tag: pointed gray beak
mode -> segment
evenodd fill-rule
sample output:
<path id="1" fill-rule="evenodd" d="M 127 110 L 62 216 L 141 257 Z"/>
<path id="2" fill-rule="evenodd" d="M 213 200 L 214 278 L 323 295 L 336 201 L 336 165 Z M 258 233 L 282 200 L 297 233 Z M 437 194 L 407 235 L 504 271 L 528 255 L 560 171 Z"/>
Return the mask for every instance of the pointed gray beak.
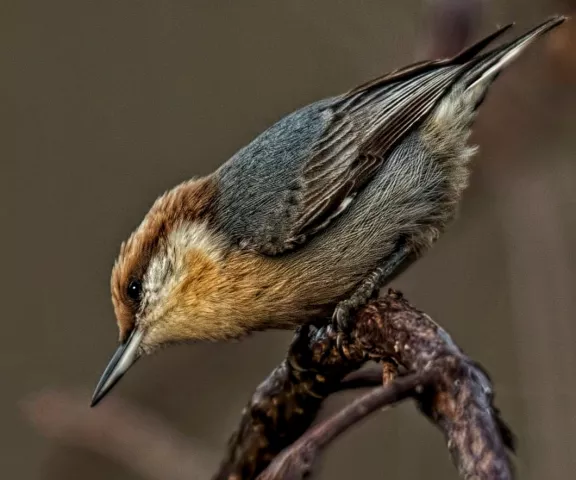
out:
<path id="1" fill-rule="evenodd" d="M 125 373 L 135 362 L 138 358 L 138 349 L 143 335 L 142 331 L 136 328 L 130 335 L 126 341 L 119 346 L 102 375 L 93 394 L 91 405 L 93 407 L 109 392 Z"/>

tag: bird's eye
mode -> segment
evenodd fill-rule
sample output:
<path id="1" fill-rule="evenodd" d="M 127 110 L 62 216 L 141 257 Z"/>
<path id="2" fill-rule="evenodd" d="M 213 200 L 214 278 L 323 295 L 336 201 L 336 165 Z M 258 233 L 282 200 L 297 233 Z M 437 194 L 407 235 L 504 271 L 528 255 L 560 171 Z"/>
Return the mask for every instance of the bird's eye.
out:
<path id="1" fill-rule="evenodd" d="M 127 294 L 132 300 L 137 301 L 140 299 L 142 288 L 141 282 L 137 280 L 132 280 L 128 285 L 127 290 Z"/>

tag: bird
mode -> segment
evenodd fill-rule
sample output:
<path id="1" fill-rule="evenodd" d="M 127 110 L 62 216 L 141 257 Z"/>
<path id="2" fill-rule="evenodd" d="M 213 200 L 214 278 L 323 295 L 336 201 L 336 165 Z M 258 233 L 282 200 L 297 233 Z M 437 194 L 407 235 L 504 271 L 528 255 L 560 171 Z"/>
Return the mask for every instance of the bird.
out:
<path id="1" fill-rule="evenodd" d="M 469 182 L 470 162 L 477 148 L 468 142 L 477 112 L 494 80 L 515 58 L 537 39 L 565 21 L 565 16 L 553 16 L 521 36 L 485 52 L 486 48 L 514 24 L 504 26 L 453 57 L 418 62 L 396 70 L 347 91 L 300 108 L 280 119 L 209 175 L 185 181 L 158 197 L 136 230 L 122 244 L 111 274 L 112 301 L 119 332 L 119 345 L 95 388 L 91 405 L 96 405 L 138 359 L 170 345 L 186 342 L 238 340 L 253 332 L 274 329 L 290 329 L 316 322 L 329 322 L 344 332 L 352 326 L 354 313 L 428 250 L 457 216 L 460 199 Z"/>

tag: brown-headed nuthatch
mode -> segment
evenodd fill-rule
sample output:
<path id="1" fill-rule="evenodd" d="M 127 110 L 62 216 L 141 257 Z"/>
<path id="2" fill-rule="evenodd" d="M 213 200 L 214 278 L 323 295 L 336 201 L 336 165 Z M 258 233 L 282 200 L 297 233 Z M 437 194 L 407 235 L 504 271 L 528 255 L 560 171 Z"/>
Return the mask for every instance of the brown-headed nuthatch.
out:
<path id="1" fill-rule="evenodd" d="M 237 338 L 253 331 L 275 328 L 291 328 L 304 323 L 332 318 L 343 329 L 351 314 L 430 247 L 453 218 L 469 175 L 468 163 L 475 150 L 467 144 L 475 113 L 496 76 L 536 38 L 565 21 L 558 15 L 518 38 L 483 54 L 484 49 L 509 27 L 503 28 L 452 58 L 414 64 L 383 76 L 339 96 L 318 101 L 281 119 L 210 175 L 182 183 L 158 198 L 136 231 L 123 243 L 111 277 L 112 298 L 120 332 L 120 345 L 97 386 L 92 402 L 96 404 L 139 357 L 167 344 L 195 340 L 214 341 Z"/>

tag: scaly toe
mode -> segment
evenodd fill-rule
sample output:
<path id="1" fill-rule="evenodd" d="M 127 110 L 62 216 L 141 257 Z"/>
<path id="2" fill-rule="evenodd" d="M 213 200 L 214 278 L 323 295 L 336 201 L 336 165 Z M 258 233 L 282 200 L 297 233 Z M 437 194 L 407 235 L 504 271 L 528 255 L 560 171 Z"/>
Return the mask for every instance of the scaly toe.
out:
<path id="1" fill-rule="evenodd" d="M 350 329 L 350 320 L 351 316 L 350 313 L 350 309 L 342 305 L 336 306 L 332 319 L 332 321 L 336 329 L 345 333 L 347 333 Z"/>

